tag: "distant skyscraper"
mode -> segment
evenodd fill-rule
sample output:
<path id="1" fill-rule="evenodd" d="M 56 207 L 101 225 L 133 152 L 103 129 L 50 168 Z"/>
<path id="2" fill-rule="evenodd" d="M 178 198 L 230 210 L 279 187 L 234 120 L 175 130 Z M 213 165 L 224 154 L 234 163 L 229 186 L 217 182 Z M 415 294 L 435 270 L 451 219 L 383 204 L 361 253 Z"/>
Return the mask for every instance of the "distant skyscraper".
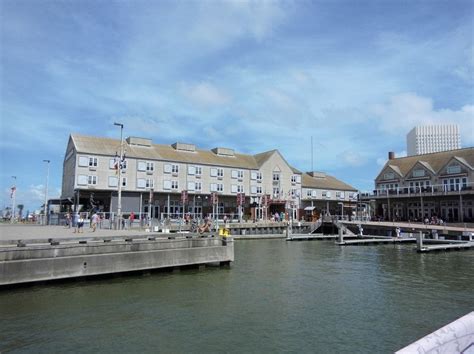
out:
<path id="1" fill-rule="evenodd" d="M 408 156 L 438 152 L 459 149 L 461 148 L 459 129 L 458 124 L 450 124 L 448 125 L 427 125 L 414 127 L 407 135 L 407 152 Z"/>

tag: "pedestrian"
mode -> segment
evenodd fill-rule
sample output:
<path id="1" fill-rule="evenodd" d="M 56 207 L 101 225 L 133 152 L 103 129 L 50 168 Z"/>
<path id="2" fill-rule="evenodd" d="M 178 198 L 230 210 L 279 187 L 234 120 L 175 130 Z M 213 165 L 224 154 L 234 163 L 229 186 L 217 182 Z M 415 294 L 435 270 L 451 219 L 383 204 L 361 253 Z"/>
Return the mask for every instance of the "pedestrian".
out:
<path id="1" fill-rule="evenodd" d="M 91 218 L 91 225 L 94 233 L 96 230 L 99 218 L 98 214 L 95 211 Z"/>
<path id="2" fill-rule="evenodd" d="M 66 214 L 66 228 L 71 228 L 71 215 L 68 211 Z"/>
<path id="3" fill-rule="evenodd" d="M 74 233 L 83 233 L 84 219 L 82 214 L 80 214 L 78 219 L 77 222 L 76 227 Z"/>
<path id="4" fill-rule="evenodd" d="M 130 228 L 131 230 L 135 217 L 135 215 L 133 211 L 130 213 L 129 219 L 130 223 Z"/>

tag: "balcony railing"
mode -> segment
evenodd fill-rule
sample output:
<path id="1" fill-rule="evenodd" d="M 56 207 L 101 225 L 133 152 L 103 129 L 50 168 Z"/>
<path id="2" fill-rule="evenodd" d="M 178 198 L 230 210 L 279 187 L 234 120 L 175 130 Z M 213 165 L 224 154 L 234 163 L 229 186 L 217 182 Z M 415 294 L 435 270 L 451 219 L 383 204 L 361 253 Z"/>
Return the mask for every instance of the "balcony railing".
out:
<path id="1" fill-rule="evenodd" d="M 474 193 L 473 191 L 474 183 L 469 182 L 462 184 L 451 184 L 445 185 L 445 184 L 425 186 L 401 187 L 390 189 L 376 189 L 371 192 L 361 192 L 361 199 L 372 198 L 409 197 L 414 196 L 435 196 L 450 195 L 469 194 Z"/>

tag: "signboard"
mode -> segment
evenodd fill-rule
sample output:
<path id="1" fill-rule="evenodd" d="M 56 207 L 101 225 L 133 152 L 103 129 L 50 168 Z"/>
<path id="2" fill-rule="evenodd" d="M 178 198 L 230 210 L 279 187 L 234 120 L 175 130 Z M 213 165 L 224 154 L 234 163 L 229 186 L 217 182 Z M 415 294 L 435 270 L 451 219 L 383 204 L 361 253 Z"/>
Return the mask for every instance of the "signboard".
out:
<path id="1" fill-rule="evenodd" d="M 186 204 L 188 200 L 188 194 L 187 190 L 183 190 L 181 194 L 181 200 L 183 204 Z"/>

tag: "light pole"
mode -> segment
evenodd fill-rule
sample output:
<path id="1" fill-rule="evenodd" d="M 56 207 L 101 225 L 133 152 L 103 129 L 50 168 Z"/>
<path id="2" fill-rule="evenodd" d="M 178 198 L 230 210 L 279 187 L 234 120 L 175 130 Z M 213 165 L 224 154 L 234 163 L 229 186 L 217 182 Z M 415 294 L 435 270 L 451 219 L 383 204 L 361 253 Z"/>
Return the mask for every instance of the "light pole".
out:
<path id="1" fill-rule="evenodd" d="M 47 225 L 48 221 L 47 213 L 48 209 L 47 207 L 48 195 L 48 190 L 49 176 L 49 172 L 50 160 L 44 160 L 42 161 L 47 163 L 47 172 L 45 189 L 45 193 L 44 212 L 44 225 Z"/>
<path id="2" fill-rule="evenodd" d="M 17 177 L 16 176 L 12 176 L 13 180 L 14 178 L 14 183 L 12 188 L 11 189 L 12 207 L 12 212 L 10 220 L 12 224 L 13 223 L 15 218 L 15 212 L 16 194 L 16 181 Z"/>
<path id="3" fill-rule="evenodd" d="M 118 192 L 117 213 L 117 229 L 121 229 L 122 210 L 121 205 L 121 172 L 123 156 L 123 129 L 124 125 L 123 124 L 114 122 L 114 125 L 120 127 L 120 154 L 117 169 L 118 167 Z"/>

